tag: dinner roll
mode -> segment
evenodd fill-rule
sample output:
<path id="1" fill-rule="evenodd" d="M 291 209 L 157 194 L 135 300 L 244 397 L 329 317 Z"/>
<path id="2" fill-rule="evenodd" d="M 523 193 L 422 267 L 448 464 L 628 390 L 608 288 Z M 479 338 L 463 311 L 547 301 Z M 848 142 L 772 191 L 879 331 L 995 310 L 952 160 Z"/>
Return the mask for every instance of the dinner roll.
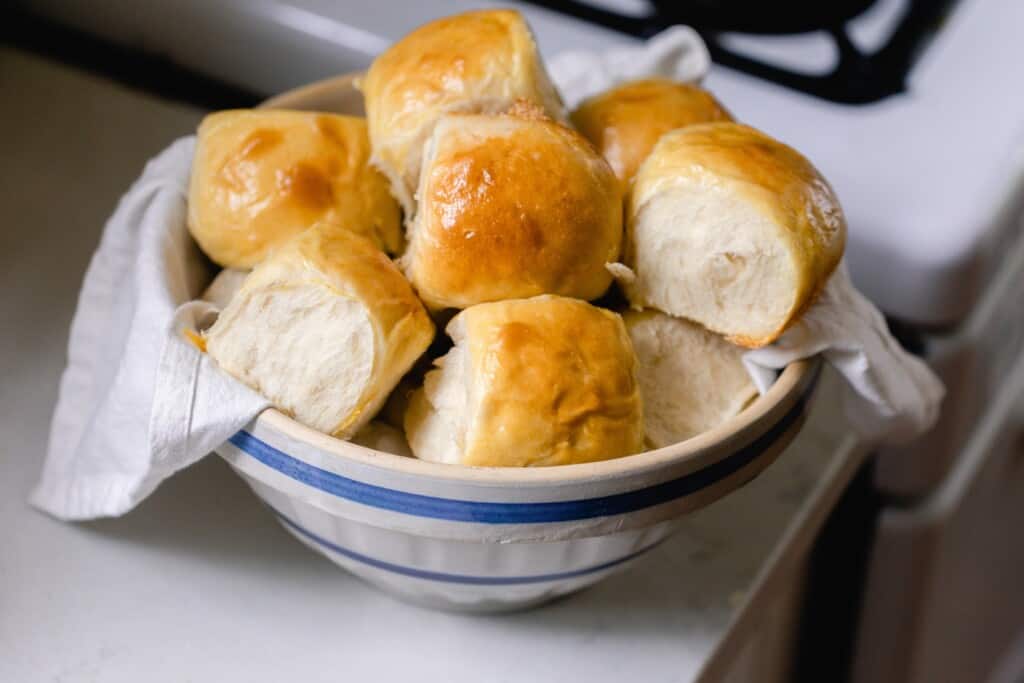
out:
<path id="1" fill-rule="evenodd" d="M 652 310 L 626 312 L 623 317 L 637 357 L 638 369 L 637 374 L 644 407 L 645 444 L 651 448 L 659 448 L 685 440 L 713 428 L 738 413 L 758 395 L 742 363 L 743 349 L 691 322 Z"/>
<path id="2" fill-rule="evenodd" d="M 367 238 L 320 224 L 288 242 L 255 268 L 206 334 L 206 348 L 222 369 L 265 396 L 276 407 L 306 425 L 341 438 L 348 438 L 373 417 L 393 387 L 431 342 L 434 326 L 407 282 L 387 256 Z"/>
<path id="3" fill-rule="evenodd" d="M 199 299 L 213 303 L 218 309 L 224 309 L 240 288 L 248 275 L 249 271 L 226 268 L 221 270 L 202 294 Z"/>
<path id="4" fill-rule="evenodd" d="M 370 149 L 365 119 L 321 113 L 272 110 L 238 110 L 220 112 L 206 116 L 199 128 L 189 194 L 188 228 L 202 249 L 213 261 L 227 268 L 250 269 L 275 248 L 320 220 L 369 237 L 379 247 L 396 254 L 402 246 L 401 208 L 390 195 L 386 179 L 369 165 Z"/>
<path id="5" fill-rule="evenodd" d="M 391 46 L 373 62 L 362 84 L 375 162 L 392 181 L 392 188 L 410 218 L 414 208 L 413 193 L 417 187 L 423 146 L 440 116 L 450 112 L 494 113 L 506 110 L 516 100 L 523 99 L 539 105 L 555 118 L 565 119 L 564 108 L 540 58 L 532 33 L 520 13 L 510 10 L 484 10 L 450 16 L 421 26 Z"/>
<path id="6" fill-rule="evenodd" d="M 404 424 L 413 453 L 419 458 L 444 463 L 483 466 L 539 466 L 581 463 L 624 456 L 641 451 L 643 441 L 641 399 L 635 375 L 636 359 L 620 316 L 578 300 L 553 296 L 481 304 L 461 312 L 446 328 L 456 344 L 427 376 L 423 388 L 413 394 Z"/>
<path id="7" fill-rule="evenodd" d="M 679 83 L 666 79 L 649 79 L 625 83 L 584 101 L 572 114 L 572 121 L 578 130 L 591 141 L 608 161 L 620 180 L 626 182 L 633 177 L 640 164 L 649 153 L 662 135 L 672 130 L 699 123 L 733 120 L 728 111 L 707 91 L 695 85 Z"/>
<path id="8" fill-rule="evenodd" d="M 625 261 L 636 275 L 623 281 L 633 307 L 650 307 L 694 321 L 744 347 L 762 347 L 779 337 L 807 308 L 840 261 L 847 231 L 844 216 L 833 190 L 806 158 L 787 146 L 750 127 L 733 123 L 711 123 L 687 127 L 664 135 L 636 174 L 628 203 Z"/>
<path id="9" fill-rule="evenodd" d="M 498 116 L 478 115 L 449 115 L 440 119 L 426 148 L 419 192 L 420 203 L 401 264 L 424 302 L 431 308 L 463 308 L 482 302 L 528 297 L 548 293 L 591 299 L 601 296 L 612 280 L 604 265 L 618 258 L 622 234 L 622 205 L 618 185 L 609 166 L 580 135 L 558 123 L 521 109 L 515 114 Z"/>

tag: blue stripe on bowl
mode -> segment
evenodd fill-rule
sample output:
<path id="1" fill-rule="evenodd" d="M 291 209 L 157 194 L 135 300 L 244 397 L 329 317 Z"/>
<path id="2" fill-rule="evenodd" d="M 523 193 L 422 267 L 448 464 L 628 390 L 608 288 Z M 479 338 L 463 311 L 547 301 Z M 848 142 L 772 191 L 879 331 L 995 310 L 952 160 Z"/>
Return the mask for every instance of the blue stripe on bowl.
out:
<path id="1" fill-rule="evenodd" d="M 600 497 L 565 501 L 516 503 L 475 501 L 443 498 L 391 489 L 348 478 L 302 461 L 275 448 L 243 430 L 230 437 L 229 442 L 263 464 L 295 480 L 335 496 L 369 506 L 409 515 L 451 521 L 496 524 L 521 524 L 563 522 L 629 513 L 678 499 L 707 488 L 743 468 L 765 452 L 793 426 L 805 412 L 807 400 L 816 381 L 816 376 L 793 407 L 765 433 L 735 453 L 702 469 L 675 479 L 637 490 Z"/>
<path id="2" fill-rule="evenodd" d="M 634 559 L 650 551 L 665 541 L 666 537 L 625 556 L 593 566 L 564 572 L 521 576 L 500 576 L 496 577 L 453 574 L 419 569 L 396 564 L 364 555 L 331 542 L 304 528 L 275 509 L 270 508 L 283 524 L 301 536 L 319 545 L 345 557 L 369 566 L 393 573 L 415 578 L 439 582 L 472 585 L 498 586 L 552 582 L 574 578 L 606 570 Z"/>

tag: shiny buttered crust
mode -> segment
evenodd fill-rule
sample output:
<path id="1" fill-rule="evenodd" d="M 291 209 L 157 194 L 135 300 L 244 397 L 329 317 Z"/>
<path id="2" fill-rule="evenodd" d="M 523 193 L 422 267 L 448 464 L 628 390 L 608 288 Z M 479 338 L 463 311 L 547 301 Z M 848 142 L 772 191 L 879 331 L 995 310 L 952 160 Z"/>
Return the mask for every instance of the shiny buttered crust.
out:
<path id="1" fill-rule="evenodd" d="M 572 122 L 585 137 L 592 142 L 607 160 L 620 180 L 628 182 L 663 134 L 676 129 L 700 123 L 732 120 L 731 114 L 708 92 L 697 86 L 664 79 L 650 79 L 625 83 L 584 101 L 572 114 Z"/>
<path id="2" fill-rule="evenodd" d="M 621 243 L 622 196 L 610 167 L 580 135 L 559 123 L 527 113 L 523 115 L 448 115 L 439 122 L 426 148 L 417 212 L 402 265 L 424 302 L 431 308 L 463 308 L 479 303 L 550 293 L 592 300 L 605 292 L 612 280 L 604 264 L 618 260 Z"/>
<path id="3" fill-rule="evenodd" d="M 398 381 L 430 344 L 435 328 L 410 286 L 388 257 L 367 238 L 322 224 L 309 229 L 273 253 L 251 273 L 206 334 L 206 348 L 221 368 L 269 399 L 274 406 L 308 426 L 340 438 L 349 438 L 373 417 Z"/>
<path id="4" fill-rule="evenodd" d="M 471 11 L 424 24 L 394 44 L 373 62 L 362 84 L 375 162 L 391 178 L 393 190 L 410 217 L 414 210 L 413 194 L 417 186 L 423 145 L 440 116 L 450 112 L 498 113 L 505 110 L 517 100 L 527 100 L 541 107 L 557 119 L 565 119 L 564 108 L 540 58 L 532 33 L 520 13 L 511 10 Z"/>
<path id="5" fill-rule="evenodd" d="M 591 462 L 628 455 L 642 450 L 643 434 L 641 399 L 636 376 L 636 358 L 620 316 L 575 299 L 545 296 L 528 299 L 482 304 L 463 311 L 447 327 L 456 346 L 439 362 L 439 369 L 428 373 L 424 387 L 413 394 L 404 425 L 414 454 L 421 459 L 475 466 L 546 466 Z"/>
<path id="6" fill-rule="evenodd" d="M 628 202 L 625 262 L 636 276 L 622 280 L 633 308 L 649 307 L 692 320 L 744 347 L 759 347 L 774 341 L 800 316 L 826 282 L 842 257 L 846 232 L 845 218 L 832 188 L 804 156 L 753 128 L 734 123 L 712 123 L 687 127 L 664 135 L 636 174 Z"/>
<path id="7" fill-rule="evenodd" d="M 220 112 L 207 116 L 199 127 L 189 195 L 189 229 L 201 248 L 213 261 L 227 268 L 249 269 L 262 261 L 269 252 L 321 220 L 369 237 L 379 247 L 396 254 L 402 246 L 401 209 L 389 193 L 387 180 L 369 164 L 370 146 L 365 119 L 331 114 L 290 111 L 238 110 Z"/>
<path id="8" fill-rule="evenodd" d="M 637 357 L 639 382 L 644 408 L 645 443 L 650 448 L 659 448 L 683 441 L 713 428 L 740 412 L 756 398 L 757 391 L 742 363 L 743 349 L 694 323 L 653 310 L 629 311 L 623 317 Z"/>

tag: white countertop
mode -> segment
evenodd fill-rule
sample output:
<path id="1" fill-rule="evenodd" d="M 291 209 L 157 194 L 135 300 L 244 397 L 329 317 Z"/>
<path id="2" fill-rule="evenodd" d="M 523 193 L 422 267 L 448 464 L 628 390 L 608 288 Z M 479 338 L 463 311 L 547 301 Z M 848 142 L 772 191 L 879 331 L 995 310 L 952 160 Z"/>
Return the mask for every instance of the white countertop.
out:
<path id="1" fill-rule="evenodd" d="M 807 427 L 776 464 L 744 490 L 686 519 L 679 534 L 632 568 L 589 590 L 538 610 L 499 617 L 460 616 L 407 606 L 368 587 L 291 539 L 224 463 L 212 457 L 171 479 L 149 500 L 124 518 L 77 525 L 59 523 L 29 508 L 25 501 L 39 471 L 77 289 L 103 221 L 146 157 L 195 126 L 201 112 L 142 97 L 108 83 L 4 49 L 0 51 L 0 89 L 19 96 L 0 110 L 0 203 L 4 226 L 0 239 L 0 321 L 0 429 L 5 436 L 0 475 L 0 681 L 76 681 L 341 680 L 564 680 L 567 670 L 580 680 L 695 681 L 703 668 L 720 669 L 737 651 L 744 634 L 758 627 L 759 607 L 802 554 L 864 454 L 838 427 L 835 377 L 826 375 Z"/>

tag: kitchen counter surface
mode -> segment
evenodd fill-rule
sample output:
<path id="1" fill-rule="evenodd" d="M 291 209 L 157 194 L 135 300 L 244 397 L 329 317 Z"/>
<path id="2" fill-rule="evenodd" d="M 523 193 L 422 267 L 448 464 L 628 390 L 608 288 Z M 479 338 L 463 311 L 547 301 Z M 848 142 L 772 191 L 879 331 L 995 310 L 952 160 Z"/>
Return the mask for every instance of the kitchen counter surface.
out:
<path id="1" fill-rule="evenodd" d="M 213 456 L 172 478 L 150 499 L 124 518 L 74 525 L 57 522 L 28 507 L 26 499 L 40 468 L 78 286 L 107 214 L 148 157 L 195 126 L 203 112 L 146 97 L 77 71 L 0 47 L 0 90 L 8 99 L 0 110 L 0 207 L 4 224 L 0 239 L 0 321 L 0 429 L 5 436 L 0 475 L 0 681 L 136 681 L 503 680 L 585 680 L 690 681 L 719 672 L 742 652 L 743 635 L 763 627 L 764 605 L 786 573 L 794 571 L 824 519 L 862 459 L 864 450 L 844 434 L 838 412 L 836 379 L 826 373 L 806 428 L 775 465 L 738 493 L 686 519 L 675 537 L 632 568 L 582 593 L 534 611 L 496 617 L 466 616 L 428 611 L 402 604 L 364 585 L 291 539 L 224 463 Z"/>

